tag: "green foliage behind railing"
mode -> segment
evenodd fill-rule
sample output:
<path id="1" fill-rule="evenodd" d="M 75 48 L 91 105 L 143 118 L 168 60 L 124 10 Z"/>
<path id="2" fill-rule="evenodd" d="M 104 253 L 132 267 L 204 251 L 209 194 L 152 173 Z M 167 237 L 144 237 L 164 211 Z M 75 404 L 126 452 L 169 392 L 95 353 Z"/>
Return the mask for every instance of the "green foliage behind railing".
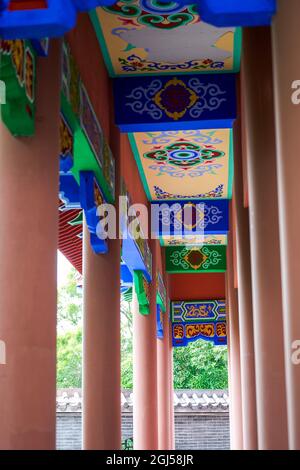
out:
<path id="1" fill-rule="evenodd" d="M 133 450 L 133 438 L 127 438 L 129 439 L 125 439 L 122 443 L 122 450 Z"/>

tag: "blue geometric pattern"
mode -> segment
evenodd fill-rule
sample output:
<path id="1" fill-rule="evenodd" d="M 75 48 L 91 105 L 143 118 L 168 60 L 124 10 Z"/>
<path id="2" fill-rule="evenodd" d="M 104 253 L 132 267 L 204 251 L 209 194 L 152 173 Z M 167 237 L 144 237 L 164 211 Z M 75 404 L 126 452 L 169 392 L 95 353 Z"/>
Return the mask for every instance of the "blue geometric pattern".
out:
<path id="1" fill-rule="evenodd" d="M 236 99 L 235 74 L 209 74 L 200 76 L 190 75 L 175 77 L 167 76 L 118 78 L 114 79 L 115 117 L 116 123 L 122 132 L 142 132 L 203 129 L 225 129 L 232 128 L 236 115 Z"/>
<path id="2" fill-rule="evenodd" d="M 152 234 L 163 236 L 186 236 L 227 234 L 229 227 L 229 200 L 213 200 L 173 201 L 151 202 L 151 224 Z"/>

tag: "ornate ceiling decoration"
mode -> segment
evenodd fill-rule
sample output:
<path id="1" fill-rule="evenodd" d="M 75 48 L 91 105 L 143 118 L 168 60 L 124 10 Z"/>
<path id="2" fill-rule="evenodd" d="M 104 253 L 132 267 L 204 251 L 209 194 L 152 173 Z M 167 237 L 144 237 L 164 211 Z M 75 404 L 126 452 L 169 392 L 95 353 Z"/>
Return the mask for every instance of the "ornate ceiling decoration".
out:
<path id="1" fill-rule="evenodd" d="M 176 73 L 239 72 L 240 62 L 241 32 L 239 28 L 217 28 L 201 21 L 197 9 L 197 5 L 186 5 L 181 2 L 171 1 L 162 3 L 156 0 L 122 0 L 109 7 L 99 8 L 91 14 L 93 22 L 99 38 L 110 76 L 143 75 L 149 74 Z"/>
<path id="2" fill-rule="evenodd" d="M 195 130 L 140 133 L 129 134 L 130 139 L 135 158 L 138 165 L 148 199 L 153 201 L 174 200 L 209 199 L 230 199 L 232 195 L 233 163 L 232 136 L 232 129 L 221 129 L 217 130 Z"/>

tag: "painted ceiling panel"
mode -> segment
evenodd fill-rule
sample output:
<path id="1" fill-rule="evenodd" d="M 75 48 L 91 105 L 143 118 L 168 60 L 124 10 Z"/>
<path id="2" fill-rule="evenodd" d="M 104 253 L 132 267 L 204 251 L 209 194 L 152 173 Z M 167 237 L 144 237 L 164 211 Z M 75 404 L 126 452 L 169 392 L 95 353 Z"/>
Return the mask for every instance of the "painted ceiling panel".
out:
<path id="1" fill-rule="evenodd" d="M 194 245 L 192 246 L 215 245 L 227 245 L 227 235 L 203 235 L 205 236 L 186 237 L 182 238 L 177 236 L 164 236 L 160 237 L 160 242 L 162 246 L 187 246 Z"/>
<path id="2" fill-rule="evenodd" d="M 129 135 L 132 147 L 141 175 L 146 193 L 149 200 L 204 199 L 218 198 L 223 199 L 230 199 L 232 194 L 232 169 L 233 165 L 232 144 L 232 130 L 228 129 L 213 130 L 170 131 L 145 133 L 134 133 Z"/>
<path id="3" fill-rule="evenodd" d="M 156 0 L 121 0 L 110 7 L 98 8 L 96 12 L 90 14 L 99 38 L 110 76 L 173 73 L 239 72 L 240 63 L 241 33 L 240 28 L 217 28 L 201 21 L 195 5 L 183 5 L 175 1 L 163 2 Z"/>

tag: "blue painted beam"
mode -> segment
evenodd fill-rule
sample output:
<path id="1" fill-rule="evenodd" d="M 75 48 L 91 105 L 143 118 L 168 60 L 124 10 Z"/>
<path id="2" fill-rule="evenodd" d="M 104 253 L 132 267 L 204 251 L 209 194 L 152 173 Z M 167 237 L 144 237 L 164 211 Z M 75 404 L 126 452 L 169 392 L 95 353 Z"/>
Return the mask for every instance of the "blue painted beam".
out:
<path id="1" fill-rule="evenodd" d="M 204 200 L 182 201 L 160 201 L 151 203 L 151 229 L 153 234 L 157 236 L 175 236 L 186 237 L 206 235 L 216 235 L 227 234 L 229 227 L 229 200 Z"/>
<path id="2" fill-rule="evenodd" d="M 194 129 L 213 129 L 232 128 L 236 115 L 236 74 L 206 74 L 205 75 L 167 76 L 150 76 L 118 78 L 113 80 L 114 90 L 115 114 L 116 123 L 122 132 L 143 132 Z"/>
<path id="3" fill-rule="evenodd" d="M 32 39 L 30 38 L 39 39 L 46 37 L 58 37 L 63 35 L 75 26 L 78 12 L 88 11 L 98 6 L 105 6 L 113 4 L 115 0 L 44 0 L 44 7 L 41 7 L 41 0 L 32 0 L 27 2 L 22 5 L 22 2 L 14 0 L 2 0 L 0 12 L 0 37 L 4 39 Z M 36 3 L 37 8 L 34 7 Z"/>
<path id="4" fill-rule="evenodd" d="M 116 0 L 44 0 L 44 7 L 41 7 L 41 0 L 29 0 L 23 3 L 17 0 L 0 0 L 0 36 L 5 39 L 17 39 L 21 38 L 26 39 L 40 39 L 46 37 L 56 37 L 61 36 L 67 32 L 75 26 L 78 13 L 91 10 L 99 6 L 108 6 L 113 4 Z M 184 5 L 190 3 L 197 4 L 201 18 L 205 21 L 216 26 L 226 27 L 237 26 L 248 26 L 269 25 L 276 10 L 276 0 L 206 0 L 184 1 L 179 0 L 177 3 Z M 36 3 L 37 8 L 34 7 Z"/>
<path id="5" fill-rule="evenodd" d="M 218 27 L 229 27 L 240 26 L 244 27 L 249 26 L 266 26 L 271 24 L 272 18 L 276 12 L 276 0 L 196 0 L 200 16 L 203 21 Z"/>

